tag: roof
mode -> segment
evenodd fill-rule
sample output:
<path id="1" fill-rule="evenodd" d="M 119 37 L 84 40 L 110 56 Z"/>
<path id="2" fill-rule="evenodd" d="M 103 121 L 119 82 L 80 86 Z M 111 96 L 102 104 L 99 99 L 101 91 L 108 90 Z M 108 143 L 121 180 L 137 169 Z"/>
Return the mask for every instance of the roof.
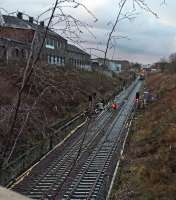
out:
<path id="1" fill-rule="evenodd" d="M 1 13 L 1 10 L 0 13 L 0 26 L 3 26 L 4 22 L 4 19 Z"/>
<path id="2" fill-rule="evenodd" d="M 0 45 L 1 43 L 12 42 L 16 43 L 27 46 L 27 44 L 23 42 L 13 39 L 0 37 Z"/>
<path id="3" fill-rule="evenodd" d="M 3 23 L 4 22 L 2 26 L 7 27 L 15 28 L 24 29 L 35 30 L 39 29 L 41 31 L 45 31 L 46 29 L 46 27 L 42 27 L 42 26 L 35 23 L 32 23 L 25 19 L 21 19 L 15 16 L 6 15 L 2 15 L 3 19 Z M 61 36 L 57 33 L 51 30 L 47 31 L 52 35 L 56 37 L 60 37 L 63 40 L 67 41 L 66 39 Z"/>
<path id="4" fill-rule="evenodd" d="M 89 56 L 91 55 L 81 49 L 74 45 L 68 44 L 67 49 L 68 51 L 77 53 L 82 54 Z"/>
<path id="5" fill-rule="evenodd" d="M 129 66 L 130 64 L 131 63 L 127 60 L 111 60 L 114 62 L 118 64 Z"/>
<path id="6" fill-rule="evenodd" d="M 26 21 L 22 19 L 20 19 L 14 16 L 4 15 L 3 14 L 4 24 L 3 26 L 8 27 L 18 28 L 25 29 L 33 29 L 31 25 L 30 27 L 30 24 L 26 23 Z"/>

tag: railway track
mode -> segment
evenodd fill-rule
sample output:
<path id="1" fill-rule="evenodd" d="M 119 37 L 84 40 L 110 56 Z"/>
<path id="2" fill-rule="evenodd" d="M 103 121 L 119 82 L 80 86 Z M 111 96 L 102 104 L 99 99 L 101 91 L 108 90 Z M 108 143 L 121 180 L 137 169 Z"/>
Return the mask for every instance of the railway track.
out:
<path id="1" fill-rule="evenodd" d="M 115 152 L 117 151 L 123 128 L 127 119 L 131 112 L 134 103 L 133 98 L 136 91 L 141 86 L 135 82 L 127 91 L 119 96 L 118 100 L 123 101 L 128 95 L 128 101 L 122 107 L 117 115 L 107 110 L 96 118 L 94 121 L 89 122 L 88 130 L 86 134 L 81 134 L 75 139 L 71 145 L 66 147 L 63 151 L 55 151 L 46 157 L 45 160 L 40 163 L 29 172 L 28 176 L 23 177 L 22 180 L 12 186 L 11 189 L 23 194 L 33 199 L 105 199 L 99 195 L 105 179 L 107 169 L 110 165 L 111 160 Z"/>
<path id="2" fill-rule="evenodd" d="M 114 154 L 117 150 L 119 146 L 122 133 L 129 115 L 130 115 L 133 108 L 134 101 L 133 103 L 134 91 L 129 98 L 130 98 L 128 102 L 121 110 L 118 114 L 118 115 L 114 120 L 112 124 L 107 131 L 105 136 L 102 139 L 99 144 L 92 153 L 87 160 L 83 166 L 80 171 L 74 179 L 74 181 L 68 186 L 60 197 L 56 198 L 57 199 L 61 199 L 66 200 L 70 199 L 74 200 L 79 199 L 104 199 L 107 197 L 103 196 L 102 197 L 103 192 L 100 192 L 102 188 L 106 178 L 107 170 L 109 167 L 112 160 L 112 158 Z M 118 121 L 119 123 L 116 122 Z"/>
<path id="3" fill-rule="evenodd" d="M 63 183 L 69 173 L 72 166 L 72 164 L 77 156 L 80 149 L 80 146 L 83 139 L 83 134 L 77 138 L 77 139 L 71 146 L 67 147 L 67 148 L 63 154 L 61 155 L 56 156 L 52 155 L 53 159 L 49 159 L 51 163 L 41 163 L 41 167 L 42 171 L 40 171 L 40 166 L 38 166 L 32 170 L 28 176 L 24 177 L 24 180 L 23 180 L 17 184 L 14 184 L 11 188 L 31 198 L 37 199 L 41 199 L 45 196 L 50 197 Z M 82 150 L 80 156 L 86 151 L 88 150 L 95 139 L 103 130 L 107 125 L 109 122 L 113 117 L 113 113 L 111 112 L 107 112 L 103 115 L 98 116 L 92 124 L 90 124 L 89 130 L 82 147 Z M 57 154 L 57 152 L 56 152 L 52 154 Z M 96 127 L 94 126 L 96 123 Z"/>

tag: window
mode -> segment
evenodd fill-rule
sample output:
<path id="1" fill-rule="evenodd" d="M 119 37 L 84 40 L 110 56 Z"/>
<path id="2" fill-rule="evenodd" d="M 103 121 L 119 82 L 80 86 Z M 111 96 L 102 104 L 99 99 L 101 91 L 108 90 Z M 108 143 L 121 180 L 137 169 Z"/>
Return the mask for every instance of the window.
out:
<path id="1" fill-rule="evenodd" d="M 18 57 L 19 55 L 19 50 L 17 49 L 15 49 L 15 56 Z"/>
<path id="2" fill-rule="evenodd" d="M 62 65 L 62 57 L 60 57 L 60 65 Z"/>
<path id="3" fill-rule="evenodd" d="M 55 64 L 55 56 L 52 56 L 52 60 L 53 58 L 52 64 Z"/>
<path id="4" fill-rule="evenodd" d="M 54 45 L 57 49 L 57 40 L 52 40 L 54 41 Z"/>
<path id="5" fill-rule="evenodd" d="M 0 57 L 2 58 L 6 56 L 6 51 L 7 53 L 5 46 L 0 46 Z"/>
<path id="6" fill-rule="evenodd" d="M 48 60 L 48 64 L 50 64 L 50 56 L 49 55 L 47 56 Z"/>
<path id="7" fill-rule="evenodd" d="M 54 46 L 54 42 L 55 43 L 53 39 L 51 39 L 51 46 Z"/>
<path id="8" fill-rule="evenodd" d="M 49 45 L 50 43 L 50 39 L 48 37 L 46 40 L 46 45 Z"/>
<path id="9" fill-rule="evenodd" d="M 57 58 L 57 64 L 59 64 L 59 57 L 57 55 L 56 60 Z"/>
<path id="10" fill-rule="evenodd" d="M 55 56 L 55 61 L 54 61 L 56 65 L 57 63 L 57 56 Z"/>
<path id="11" fill-rule="evenodd" d="M 79 66 L 79 60 L 76 60 L 76 66 Z"/>
<path id="12" fill-rule="evenodd" d="M 53 56 L 50 56 L 50 64 L 53 64 L 54 60 L 53 61 Z"/>
<path id="13" fill-rule="evenodd" d="M 65 65 L 65 58 L 66 57 L 62 58 L 62 65 Z"/>
<path id="14" fill-rule="evenodd" d="M 58 40 L 57 43 L 57 48 L 60 48 L 60 44 Z"/>
<path id="15" fill-rule="evenodd" d="M 60 65 L 60 57 L 57 57 L 57 64 Z"/>
<path id="16" fill-rule="evenodd" d="M 24 58 L 28 57 L 26 56 L 26 52 L 23 48 L 21 51 L 21 53 L 23 58 Z"/>
<path id="17" fill-rule="evenodd" d="M 45 47 L 51 49 L 55 49 L 54 42 L 54 40 L 49 38 L 46 39 L 46 43 Z"/>
<path id="18" fill-rule="evenodd" d="M 54 56 L 50 55 L 48 55 L 48 64 L 54 64 Z"/>

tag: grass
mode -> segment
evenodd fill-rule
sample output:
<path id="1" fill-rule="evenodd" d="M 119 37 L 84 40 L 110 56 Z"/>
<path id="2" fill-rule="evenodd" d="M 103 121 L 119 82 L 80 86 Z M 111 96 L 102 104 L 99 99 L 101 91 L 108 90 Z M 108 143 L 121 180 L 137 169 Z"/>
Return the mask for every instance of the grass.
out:
<path id="1" fill-rule="evenodd" d="M 176 120 L 176 74 L 156 74 L 148 77 L 146 81 L 146 86 L 153 95 L 158 95 L 160 100 L 150 103 L 144 111 L 138 113 L 135 125 L 135 130 L 131 133 L 128 148 L 121 166 L 121 172 L 117 179 L 121 180 L 115 184 L 113 191 L 112 198 L 113 200 L 118 199 L 123 200 L 127 199 L 144 200 L 176 200 L 176 156 L 176 128 L 175 124 Z"/>

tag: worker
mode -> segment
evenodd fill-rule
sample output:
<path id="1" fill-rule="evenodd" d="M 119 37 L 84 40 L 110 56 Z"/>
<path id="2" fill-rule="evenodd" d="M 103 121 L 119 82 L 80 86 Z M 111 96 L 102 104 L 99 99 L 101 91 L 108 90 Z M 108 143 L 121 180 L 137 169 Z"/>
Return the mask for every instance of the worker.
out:
<path id="1" fill-rule="evenodd" d="M 139 101 L 140 93 L 138 92 L 136 92 L 136 101 Z"/>
<path id="2" fill-rule="evenodd" d="M 136 104 L 136 108 L 139 109 L 140 107 L 140 100 L 139 102 L 140 98 L 140 93 L 138 92 L 136 92 L 136 100 L 135 98 Z"/>
<path id="3" fill-rule="evenodd" d="M 116 110 L 117 108 L 117 107 L 116 103 L 113 103 L 112 105 L 112 109 Z"/>

